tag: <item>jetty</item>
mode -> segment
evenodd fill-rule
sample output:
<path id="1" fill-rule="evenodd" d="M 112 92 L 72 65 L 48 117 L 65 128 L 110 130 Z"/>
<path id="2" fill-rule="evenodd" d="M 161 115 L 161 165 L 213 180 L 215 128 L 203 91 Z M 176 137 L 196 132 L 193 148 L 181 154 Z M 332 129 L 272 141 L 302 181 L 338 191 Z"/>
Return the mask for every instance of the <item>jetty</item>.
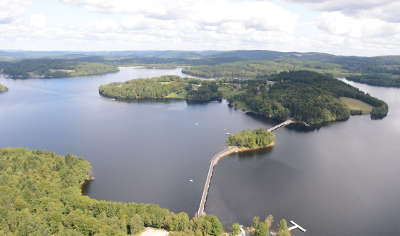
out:
<path id="1" fill-rule="evenodd" d="M 278 129 L 286 126 L 292 124 L 296 123 L 295 121 L 288 119 L 290 120 L 287 120 L 279 124 L 268 129 L 269 132 L 273 132 Z"/>
<path id="2" fill-rule="evenodd" d="M 292 220 L 289 222 L 294 225 L 288 228 L 290 232 L 291 231 L 295 229 L 298 229 L 303 232 L 306 232 L 306 229 L 305 229 Z"/>
<path id="3" fill-rule="evenodd" d="M 303 232 L 304 232 L 308 231 L 302 227 L 292 220 L 289 222 L 294 225 L 288 228 L 289 232 L 290 231 L 297 229 L 298 229 Z M 270 232 L 270 234 L 271 236 L 275 236 L 276 234 L 276 232 Z"/>
<path id="4" fill-rule="evenodd" d="M 219 160 L 226 156 L 227 156 L 238 151 L 240 149 L 236 146 L 230 146 L 214 155 L 210 162 L 210 164 L 205 184 L 204 186 L 199 208 L 196 214 L 196 217 L 199 217 L 205 215 L 205 211 L 204 211 L 207 198 L 211 181 L 211 177 L 212 178 L 215 165 L 219 162 Z"/>
<path id="5" fill-rule="evenodd" d="M 214 168 L 217 164 L 222 158 L 234 153 L 239 152 L 240 148 L 236 146 L 229 146 L 214 155 L 210 161 L 210 164 L 208 172 L 202 194 L 200 204 L 198 210 L 195 215 L 197 218 L 202 216 L 205 215 L 205 207 L 211 181 L 213 175 L 214 169 Z M 272 132 L 278 129 L 297 122 L 294 121 L 289 119 L 279 124 L 268 129 L 269 132 Z"/>

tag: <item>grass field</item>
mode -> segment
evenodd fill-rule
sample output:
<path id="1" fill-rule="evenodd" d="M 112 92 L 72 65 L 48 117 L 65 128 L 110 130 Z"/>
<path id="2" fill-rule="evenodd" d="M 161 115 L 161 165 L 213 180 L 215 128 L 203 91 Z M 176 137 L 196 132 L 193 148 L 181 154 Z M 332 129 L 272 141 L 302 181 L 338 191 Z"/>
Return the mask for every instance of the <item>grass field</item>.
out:
<path id="1" fill-rule="evenodd" d="M 175 93 L 170 93 L 170 95 L 169 93 L 167 97 L 166 95 L 166 98 L 181 99 L 184 99 L 185 98 L 184 95 Z"/>
<path id="2" fill-rule="evenodd" d="M 373 108 L 372 106 L 366 103 L 356 99 L 344 97 L 341 97 L 340 100 L 344 102 L 350 109 L 350 110 L 357 111 L 361 111 L 363 115 L 364 114 L 367 114 L 371 112 Z"/>

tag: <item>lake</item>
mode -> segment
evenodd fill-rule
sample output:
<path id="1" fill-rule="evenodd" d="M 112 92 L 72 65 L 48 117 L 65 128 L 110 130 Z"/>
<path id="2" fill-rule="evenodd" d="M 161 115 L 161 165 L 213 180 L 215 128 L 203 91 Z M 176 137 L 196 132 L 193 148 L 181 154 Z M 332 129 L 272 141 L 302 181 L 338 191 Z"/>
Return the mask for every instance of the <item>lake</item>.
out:
<path id="1" fill-rule="evenodd" d="M 70 153 L 81 156 L 92 164 L 95 178 L 85 191 L 90 197 L 106 200 L 154 203 L 174 211 L 184 211 L 193 216 L 198 207 L 211 156 L 224 147 L 228 132 L 232 133 L 247 128 L 270 128 L 271 124 L 228 107 L 226 102 L 214 102 L 206 104 L 188 104 L 184 101 L 161 103 L 148 102 L 132 103 L 120 102 L 98 96 L 98 85 L 135 78 L 152 77 L 163 75 L 182 75 L 181 69 L 165 70 L 130 68 L 122 68 L 118 73 L 96 76 L 59 79 L 39 79 L 15 80 L 0 78 L 0 83 L 9 87 L 9 91 L 0 95 L 0 147 L 25 147 L 33 149 L 45 149 L 60 154 Z M 277 131 L 277 145 L 269 151 L 233 155 L 220 161 L 216 167 L 205 211 L 218 216 L 227 228 L 234 222 L 249 225 L 254 215 L 262 218 L 271 213 L 277 220 L 283 217 L 295 221 L 308 230 L 305 234 L 295 230 L 294 235 L 333 235 L 396 235 L 400 233 L 400 154 L 400 89 L 375 87 L 350 83 L 389 103 L 389 114 L 385 119 L 373 121 L 367 116 L 355 116 L 345 122 L 338 122 L 311 132 L 301 132 L 284 128 Z"/>

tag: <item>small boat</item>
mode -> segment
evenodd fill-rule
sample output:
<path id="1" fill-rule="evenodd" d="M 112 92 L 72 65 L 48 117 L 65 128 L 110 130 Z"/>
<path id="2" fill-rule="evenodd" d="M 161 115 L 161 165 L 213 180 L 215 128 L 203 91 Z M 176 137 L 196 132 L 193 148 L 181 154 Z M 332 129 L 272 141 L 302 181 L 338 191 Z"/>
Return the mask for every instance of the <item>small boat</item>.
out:
<path id="1" fill-rule="evenodd" d="M 193 182 L 193 179 L 189 179 L 189 182 Z"/>
<path id="2" fill-rule="evenodd" d="M 227 135 L 231 135 L 231 133 L 227 132 L 228 133 L 224 133 Z"/>

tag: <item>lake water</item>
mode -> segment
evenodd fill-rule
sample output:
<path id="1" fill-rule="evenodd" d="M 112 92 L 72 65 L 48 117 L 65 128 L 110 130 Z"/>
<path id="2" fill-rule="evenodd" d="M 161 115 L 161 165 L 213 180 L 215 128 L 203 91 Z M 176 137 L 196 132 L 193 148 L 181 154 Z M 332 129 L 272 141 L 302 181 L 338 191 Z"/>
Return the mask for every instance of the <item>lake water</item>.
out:
<path id="1" fill-rule="evenodd" d="M 122 68 L 119 73 L 81 78 L 15 80 L 0 78 L 0 83 L 9 86 L 9 92 L 0 95 L 0 147 L 22 147 L 51 150 L 59 154 L 73 153 L 91 162 L 96 179 L 86 189 L 88 195 L 97 199 L 154 203 L 174 211 L 187 211 L 192 217 L 198 207 L 210 157 L 224 147 L 227 132 L 231 133 L 247 128 L 268 128 L 272 125 L 228 107 L 226 102 L 195 105 L 189 105 L 182 101 L 166 103 L 122 103 L 98 96 L 97 86 L 111 82 L 170 74 L 181 75 L 181 69 L 165 70 Z M 277 144 L 272 150 L 248 154 L 233 155 L 220 161 L 216 167 L 206 207 L 206 213 L 217 215 L 227 228 L 233 222 L 249 225 L 253 216 L 264 218 L 267 214 L 273 214 L 276 219 L 284 218 L 295 221 L 308 230 L 305 234 L 295 230 L 294 235 L 336 236 L 341 235 L 400 235 L 400 89 L 381 88 L 352 83 L 358 87 L 388 102 L 390 109 L 388 118 L 372 122 L 368 116 L 356 116 L 345 122 L 339 122 L 312 132 L 300 132 L 284 128 L 277 131 Z"/>

